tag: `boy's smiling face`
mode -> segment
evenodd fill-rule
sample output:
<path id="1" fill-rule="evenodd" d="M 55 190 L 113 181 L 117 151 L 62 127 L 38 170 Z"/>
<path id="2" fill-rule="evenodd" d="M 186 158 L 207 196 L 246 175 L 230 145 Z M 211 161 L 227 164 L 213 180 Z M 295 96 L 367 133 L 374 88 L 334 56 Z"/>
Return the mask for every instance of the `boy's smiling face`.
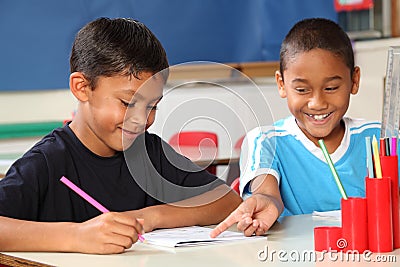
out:
<path id="1" fill-rule="evenodd" d="M 310 140 L 317 144 L 318 140 L 322 138 L 327 142 L 334 143 L 333 148 L 339 145 L 344 133 L 344 127 L 341 123 L 341 120 L 345 114 L 349 106 L 350 94 L 356 94 L 358 90 L 359 78 L 359 68 L 356 67 L 352 78 L 350 70 L 341 58 L 326 50 L 318 49 L 312 49 L 311 51 L 299 53 L 293 58 L 288 61 L 287 67 L 284 71 L 284 82 L 278 73 L 276 78 L 279 89 L 280 96 L 287 99 L 288 106 L 290 111 L 295 117 L 300 128 Z"/>
<path id="2" fill-rule="evenodd" d="M 122 151 L 131 145 L 137 136 L 143 133 L 154 122 L 157 104 L 161 100 L 164 81 L 161 76 L 146 72 L 141 72 L 138 79 L 132 76 L 123 76 L 101 77 L 97 81 L 95 90 L 86 89 L 86 97 L 85 101 L 81 100 L 76 119 L 70 125 L 72 129 L 77 135 L 80 140 L 86 147 L 99 156 L 110 156 L 114 155 L 116 151 Z"/>

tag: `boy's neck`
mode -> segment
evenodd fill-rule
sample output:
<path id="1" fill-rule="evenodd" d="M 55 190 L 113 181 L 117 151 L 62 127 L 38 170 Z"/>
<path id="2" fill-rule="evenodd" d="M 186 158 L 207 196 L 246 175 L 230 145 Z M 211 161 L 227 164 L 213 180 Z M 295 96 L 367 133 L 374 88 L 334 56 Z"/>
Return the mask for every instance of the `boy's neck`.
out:
<path id="1" fill-rule="evenodd" d="M 335 128 L 329 135 L 324 138 L 323 139 L 329 153 L 330 154 L 334 153 L 340 145 L 344 137 L 345 131 L 345 123 L 343 119 L 340 122 L 340 126 Z M 317 139 L 316 145 L 319 146 L 318 141 Z"/>
<path id="2" fill-rule="evenodd" d="M 343 119 L 340 122 L 340 126 L 335 128 L 329 135 L 322 138 L 324 141 L 325 144 L 329 153 L 330 154 L 334 153 L 336 150 L 340 145 L 344 137 L 345 131 L 345 123 Z M 318 147 L 319 147 L 319 145 L 318 141 L 320 138 L 315 137 L 311 135 L 307 132 L 303 130 L 300 126 L 298 126 L 301 131 L 303 132 L 306 137 Z M 296 123 L 297 125 L 297 121 L 296 119 Z"/>

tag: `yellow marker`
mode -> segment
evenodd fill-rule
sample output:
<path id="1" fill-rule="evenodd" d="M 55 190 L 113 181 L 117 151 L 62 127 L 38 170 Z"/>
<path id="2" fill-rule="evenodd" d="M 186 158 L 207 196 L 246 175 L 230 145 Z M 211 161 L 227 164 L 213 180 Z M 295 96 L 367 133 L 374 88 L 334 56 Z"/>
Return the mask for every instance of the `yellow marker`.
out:
<path id="1" fill-rule="evenodd" d="M 382 173 L 380 161 L 378 146 L 378 143 L 375 135 L 373 136 L 372 145 L 374 161 L 375 171 L 376 178 L 382 178 Z"/>

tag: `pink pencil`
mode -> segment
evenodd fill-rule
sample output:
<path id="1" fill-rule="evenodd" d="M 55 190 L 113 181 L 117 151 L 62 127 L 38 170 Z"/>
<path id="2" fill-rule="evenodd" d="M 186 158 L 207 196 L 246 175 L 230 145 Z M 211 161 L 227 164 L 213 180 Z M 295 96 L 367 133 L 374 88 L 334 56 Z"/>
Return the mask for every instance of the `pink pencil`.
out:
<path id="1" fill-rule="evenodd" d="M 396 156 L 397 154 L 397 137 L 392 137 L 391 152 L 391 156 Z"/>
<path id="2" fill-rule="evenodd" d="M 88 202 L 96 208 L 103 213 L 106 213 L 110 211 L 94 199 L 81 189 L 64 176 L 59 180 L 62 182 L 72 190 Z M 142 242 L 144 242 L 145 241 L 144 237 L 140 234 L 138 234 L 138 239 Z"/>

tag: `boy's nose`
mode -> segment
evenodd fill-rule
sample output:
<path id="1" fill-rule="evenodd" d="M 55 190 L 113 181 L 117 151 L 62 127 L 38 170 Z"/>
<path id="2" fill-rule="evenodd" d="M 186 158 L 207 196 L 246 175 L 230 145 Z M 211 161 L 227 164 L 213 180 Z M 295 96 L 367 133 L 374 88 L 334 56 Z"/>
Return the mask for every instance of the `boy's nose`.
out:
<path id="1" fill-rule="evenodd" d="M 138 129 L 144 129 L 146 125 L 148 116 L 148 113 L 146 112 L 133 112 L 129 114 L 127 114 L 127 118 L 128 117 L 126 121 L 130 123 L 130 124 L 134 124 Z"/>
<path id="2" fill-rule="evenodd" d="M 308 104 L 308 108 L 312 109 L 319 110 L 326 108 L 327 108 L 328 105 L 324 97 L 319 94 L 315 94 L 309 99 Z"/>

